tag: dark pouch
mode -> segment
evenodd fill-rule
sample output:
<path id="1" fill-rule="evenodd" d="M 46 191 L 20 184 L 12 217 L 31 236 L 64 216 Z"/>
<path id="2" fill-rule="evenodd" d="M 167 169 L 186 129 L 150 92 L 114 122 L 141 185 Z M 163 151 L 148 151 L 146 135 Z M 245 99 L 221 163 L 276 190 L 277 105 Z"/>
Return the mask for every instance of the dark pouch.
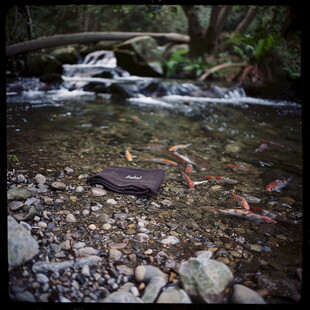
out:
<path id="1" fill-rule="evenodd" d="M 125 167 L 113 166 L 109 166 L 100 172 L 89 178 L 88 177 L 87 183 L 92 185 L 99 184 L 112 191 L 120 193 L 136 195 L 141 196 L 151 196 L 155 195 L 161 184 L 165 174 L 165 171 L 161 169 L 140 169 Z"/>

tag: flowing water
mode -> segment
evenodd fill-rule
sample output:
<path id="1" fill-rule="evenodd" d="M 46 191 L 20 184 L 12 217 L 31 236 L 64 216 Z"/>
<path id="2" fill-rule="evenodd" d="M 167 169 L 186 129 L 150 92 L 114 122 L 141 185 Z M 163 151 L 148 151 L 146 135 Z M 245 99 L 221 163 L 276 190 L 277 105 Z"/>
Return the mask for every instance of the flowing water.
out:
<path id="1" fill-rule="evenodd" d="M 116 98 L 106 94 L 83 90 L 82 86 L 89 81 L 110 85 L 116 81 L 120 83 L 135 83 L 165 80 L 133 77 L 128 74 L 115 78 L 95 78 L 89 73 L 103 67 L 112 69 L 116 66 L 112 57 L 98 64 L 98 55 L 87 63 L 65 67 L 65 84 L 57 89 L 42 91 L 38 79 L 21 79 L 13 83 L 23 85 L 23 92 L 14 91 L 11 83 L 7 91 L 7 168 L 26 172 L 32 178 L 38 173 L 49 176 L 68 167 L 80 173 L 87 172 L 90 176 L 109 165 L 127 166 L 136 168 L 165 169 L 166 175 L 157 195 L 148 201 L 143 214 L 160 217 L 167 224 L 178 226 L 174 229 L 180 240 L 179 244 L 170 248 L 171 254 L 178 258 L 190 257 L 197 250 L 219 248 L 223 253 L 217 256 L 228 257 L 237 282 L 252 281 L 253 287 L 260 288 L 257 273 L 271 277 L 280 272 L 289 281 L 297 280 L 296 271 L 302 265 L 302 131 L 301 106 L 293 102 L 274 101 L 247 97 L 242 88 L 235 88 L 218 98 L 191 96 L 173 93 L 155 97 L 140 95 L 130 98 Z M 259 223 L 210 211 L 204 207 L 210 206 L 216 209 L 241 209 L 238 201 L 232 196 L 232 192 L 246 198 L 250 206 L 256 206 L 274 213 L 286 221 L 274 223 Z M 191 144 L 177 152 L 192 159 L 199 157 L 210 164 L 204 167 L 196 163 L 193 172 L 187 174 L 194 182 L 206 180 L 206 176 L 222 176 L 242 182 L 240 185 L 209 181 L 196 185 L 193 190 L 188 188 L 179 170 L 185 170 L 186 166 L 164 151 L 177 144 Z M 290 183 L 279 192 L 266 190 L 266 185 L 275 180 L 285 180 L 290 178 Z M 179 166 L 165 166 L 142 158 L 163 158 L 176 161 Z M 192 81 L 178 81 L 185 88 L 199 87 Z M 125 150 L 129 146 L 134 159 L 130 162 L 125 158 Z M 294 289 L 289 286 L 286 298 L 292 298 Z M 160 202 L 168 199 L 173 204 L 159 207 Z M 250 169 L 242 169 L 230 164 L 242 165 Z M 16 156 L 19 161 L 13 161 L 12 155 Z M 255 274 L 256 280 L 250 277 Z"/>

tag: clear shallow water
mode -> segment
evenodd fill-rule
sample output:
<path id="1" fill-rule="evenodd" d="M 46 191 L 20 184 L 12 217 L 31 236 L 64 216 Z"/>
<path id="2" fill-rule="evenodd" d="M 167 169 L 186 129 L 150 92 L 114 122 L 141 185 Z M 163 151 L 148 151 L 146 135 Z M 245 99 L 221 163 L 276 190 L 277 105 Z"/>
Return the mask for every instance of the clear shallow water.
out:
<path id="1" fill-rule="evenodd" d="M 268 274 L 280 270 L 292 278 L 302 261 L 301 245 L 302 235 L 302 123 L 300 106 L 291 102 L 279 102 L 248 97 L 241 91 L 219 98 L 208 98 L 173 95 L 154 98 L 142 96 L 135 98 L 114 100 L 107 94 L 97 94 L 76 89 L 72 91 L 65 89 L 46 91 L 40 91 L 33 89 L 22 93 L 9 92 L 7 98 L 7 154 L 16 155 L 20 161 L 16 162 L 8 158 L 8 169 L 26 170 L 31 177 L 40 172 L 62 170 L 68 166 L 77 171 L 82 171 L 87 167 L 90 175 L 102 170 L 106 165 L 115 165 L 154 169 L 161 168 L 166 170 L 166 176 L 158 194 L 151 200 L 156 204 L 162 199 L 168 199 L 174 202 L 170 209 L 178 214 L 171 217 L 172 223 L 177 222 L 180 228 L 176 230 L 180 235 L 190 237 L 199 242 L 209 241 L 222 236 L 237 242 L 244 240 L 239 244 L 256 244 L 269 246 L 267 253 L 254 252 L 251 263 Z M 183 155 L 202 158 L 210 164 L 210 168 L 194 167 L 194 172 L 188 175 L 194 181 L 204 180 L 207 175 L 222 176 L 244 182 L 244 184 L 220 184 L 221 188 L 213 188 L 217 184 L 212 182 L 195 186 L 194 190 L 188 189 L 181 176 L 180 169 L 187 167 L 179 162 L 177 166 L 166 166 L 143 160 L 143 158 L 164 158 L 177 161 L 160 150 L 144 148 L 152 144 L 161 144 L 166 151 L 173 145 L 191 143 L 190 147 L 178 151 Z M 231 194 L 233 192 L 245 197 L 257 197 L 260 203 L 248 201 L 250 205 L 258 206 L 272 212 L 289 221 L 298 221 L 299 224 L 275 223 L 272 232 L 266 226 L 230 216 L 202 211 L 205 206 L 211 206 L 217 209 L 239 208 L 238 204 Z M 276 179 L 286 179 L 292 176 L 292 181 L 284 188 L 282 193 L 265 191 L 267 184 Z M 194 249 L 181 243 L 171 250 L 175 257 L 193 255 Z M 241 164 L 255 171 L 231 169 L 228 164 Z M 124 150 L 131 145 L 132 162 L 127 161 Z M 268 147 L 260 152 L 253 152 L 265 141 L 269 141 Z M 275 238 L 278 244 L 270 249 L 270 238 Z M 244 274 L 250 270 L 239 268 L 235 275 Z M 188 231 L 188 220 L 194 228 Z M 245 229 L 241 234 L 234 228 Z M 268 263 L 259 264 L 262 260 Z"/>

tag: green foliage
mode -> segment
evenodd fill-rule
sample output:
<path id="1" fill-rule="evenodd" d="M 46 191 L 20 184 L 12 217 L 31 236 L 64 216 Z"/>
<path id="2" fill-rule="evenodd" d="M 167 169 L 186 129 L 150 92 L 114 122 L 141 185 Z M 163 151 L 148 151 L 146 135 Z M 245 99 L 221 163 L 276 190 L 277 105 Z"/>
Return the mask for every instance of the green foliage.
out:
<path id="1" fill-rule="evenodd" d="M 183 56 L 187 54 L 188 54 L 189 50 L 179 50 L 172 54 L 172 55 L 166 62 L 165 60 L 166 75 L 167 77 L 171 77 L 175 75 L 176 73 L 181 71 L 181 70 L 187 62 L 187 58 Z"/>
<path id="2" fill-rule="evenodd" d="M 16 155 L 7 155 L 7 158 L 12 160 L 15 161 L 19 161 Z"/>

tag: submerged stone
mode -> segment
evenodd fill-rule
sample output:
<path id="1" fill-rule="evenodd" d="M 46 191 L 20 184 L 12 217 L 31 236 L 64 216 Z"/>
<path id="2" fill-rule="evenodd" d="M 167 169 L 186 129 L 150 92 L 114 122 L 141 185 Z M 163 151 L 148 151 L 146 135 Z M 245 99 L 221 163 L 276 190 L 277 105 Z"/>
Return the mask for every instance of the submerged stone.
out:
<path id="1" fill-rule="evenodd" d="M 221 303 L 223 299 L 226 287 L 230 285 L 233 279 L 233 275 L 228 267 L 224 264 L 215 260 L 200 257 L 196 258 L 191 258 L 181 264 L 179 269 L 180 281 L 185 290 L 194 300 L 201 301 L 208 303 Z"/>

